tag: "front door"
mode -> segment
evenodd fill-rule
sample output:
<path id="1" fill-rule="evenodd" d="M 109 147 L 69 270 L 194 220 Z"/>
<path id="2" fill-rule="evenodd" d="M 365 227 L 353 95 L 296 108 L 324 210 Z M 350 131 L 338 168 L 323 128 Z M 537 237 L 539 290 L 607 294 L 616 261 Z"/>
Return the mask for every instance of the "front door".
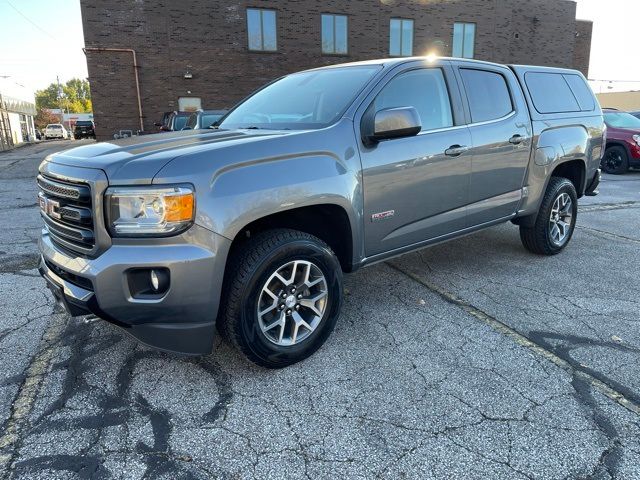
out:
<path id="1" fill-rule="evenodd" d="M 467 152 L 471 145 L 470 134 L 458 109 L 459 95 L 451 67 L 447 61 L 439 61 L 427 67 L 422 61 L 418 67 L 410 63 L 378 89 L 368 107 L 375 111 L 395 107 L 414 107 L 420 114 L 422 129 L 416 136 L 384 140 L 371 147 L 361 146 L 361 159 L 363 168 L 365 253 L 368 257 L 422 242 L 464 228 L 466 223 L 466 208 L 471 161 L 471 157 Z"/>

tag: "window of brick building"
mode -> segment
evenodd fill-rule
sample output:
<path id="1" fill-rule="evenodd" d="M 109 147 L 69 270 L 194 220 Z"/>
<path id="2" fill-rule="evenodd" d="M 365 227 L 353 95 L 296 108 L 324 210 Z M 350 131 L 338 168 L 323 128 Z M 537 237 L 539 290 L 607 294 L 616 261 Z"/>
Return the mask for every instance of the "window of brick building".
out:
<path id="1" fill-rule="evenodd" d="M 263 9 L 247 8 L 247 15 L 248 45 L 249 50 L 256 51 L 277 51 L 277 46 L 276 13 L 274 10 Z"/>
<path id="2" fill-rule="evenodd" d="M 346 15 L 321 14 L 322 54 L 348 54 L 348 20 Z"/>
<path id="3" fill-rule="evenodd" d="M 413 32 L 414 24 L 413 20 L 403 19 L 390 19 L 390 47 L 389 52 L 391 56 L 411 56 L 413 53 Z"/>
<path id="4" fill-rule="evenodd" d="M 454 23 L 452 56 L 462 58 L 474 58 L 475 33 L 476 29 L 476 25 L 473 23 Z"/>

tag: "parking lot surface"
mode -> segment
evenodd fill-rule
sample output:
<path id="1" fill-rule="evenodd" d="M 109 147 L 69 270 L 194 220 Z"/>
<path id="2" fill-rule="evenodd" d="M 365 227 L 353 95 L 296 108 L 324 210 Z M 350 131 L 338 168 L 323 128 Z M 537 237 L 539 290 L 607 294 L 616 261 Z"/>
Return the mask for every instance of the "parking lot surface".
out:
<path id="1" fill-rule="evenodd" d="M 338 326 L 326 345 L 307 361 L 273 372 L 253 366 L 219 340 L 212 355 L 199 358 L 178 357 L 150 350 L 106 322 L 84 323 L 59 311 L 35 270 L 40 223 L 34 179 L 40 160 L 48 153 L 71 146 L 62 140 L 0 153 L 0 465 L 0 478 L 24 479 L 53 478 L 462 478 L 598 478 L 640 479 L 640 301 L 636 292 L 640 265 L 640 173 L 605 178 L 599 196 L 581 199 L 578 227 L 568 248 L 554 258 L 529 255 L 520 244 L 517 227 L 507 224 L 367 268 L 346 277 L 346 302 Z"/>

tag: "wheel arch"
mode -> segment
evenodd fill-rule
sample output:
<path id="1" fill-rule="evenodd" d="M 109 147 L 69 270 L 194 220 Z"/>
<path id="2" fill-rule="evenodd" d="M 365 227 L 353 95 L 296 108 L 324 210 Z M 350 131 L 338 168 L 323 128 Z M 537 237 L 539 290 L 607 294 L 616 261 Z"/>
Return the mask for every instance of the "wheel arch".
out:
<path id="1" fill-rule="evenodd" d="M 605 147 L 605 153 L 608 148 L 616 146 L 617 147 L 622 147 L 625 151 L 629 160 L 631 157 L 631 153 L 628 145 L 623 141 L 615 139 L 611 139 L 613 140 L 607 140 Z"/>
<path id="2" fill-rule="evenodd" d="M 306 232 L 319 238 L 329 245 L 339 259 L 343 271 L 350 272 L 354 270 L 354 229 L 347 211 L 340 205 L 328 203 L 322 203 L 289 209 L 264 216 L 252 221 L 241 228 L 232 240 L 230 255 L 240 246 L 258 233 L 269 229 L 286 228 Z"/>
<path id="3" fill-rule="evenodd" d="M 582 159 L 576 159 L 572 160 L 567 160 L 562 162 L 555 166 L 545 185 L 545 192 L 551 177 L 562 177 L 566 178 L 572 182 L 576 190 L 578 198 L 583 197 L 586 186 L 586 162 Z"/>

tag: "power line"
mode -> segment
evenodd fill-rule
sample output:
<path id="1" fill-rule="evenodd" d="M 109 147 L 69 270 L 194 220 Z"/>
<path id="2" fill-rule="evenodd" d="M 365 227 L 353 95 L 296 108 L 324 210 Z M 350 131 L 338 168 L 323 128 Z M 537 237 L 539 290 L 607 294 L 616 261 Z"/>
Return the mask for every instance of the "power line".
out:
<path id="1" fill-rule="evenodd" d="M 48 36 L 49 37 L 54 40 L 56 40 L 56 38 L 42 28 L 34 22 L 19 10 L 8 0 L 7 0 L 7 4 L 17 13 L 21 16 L 28 22 L 41 32 Z"/>

